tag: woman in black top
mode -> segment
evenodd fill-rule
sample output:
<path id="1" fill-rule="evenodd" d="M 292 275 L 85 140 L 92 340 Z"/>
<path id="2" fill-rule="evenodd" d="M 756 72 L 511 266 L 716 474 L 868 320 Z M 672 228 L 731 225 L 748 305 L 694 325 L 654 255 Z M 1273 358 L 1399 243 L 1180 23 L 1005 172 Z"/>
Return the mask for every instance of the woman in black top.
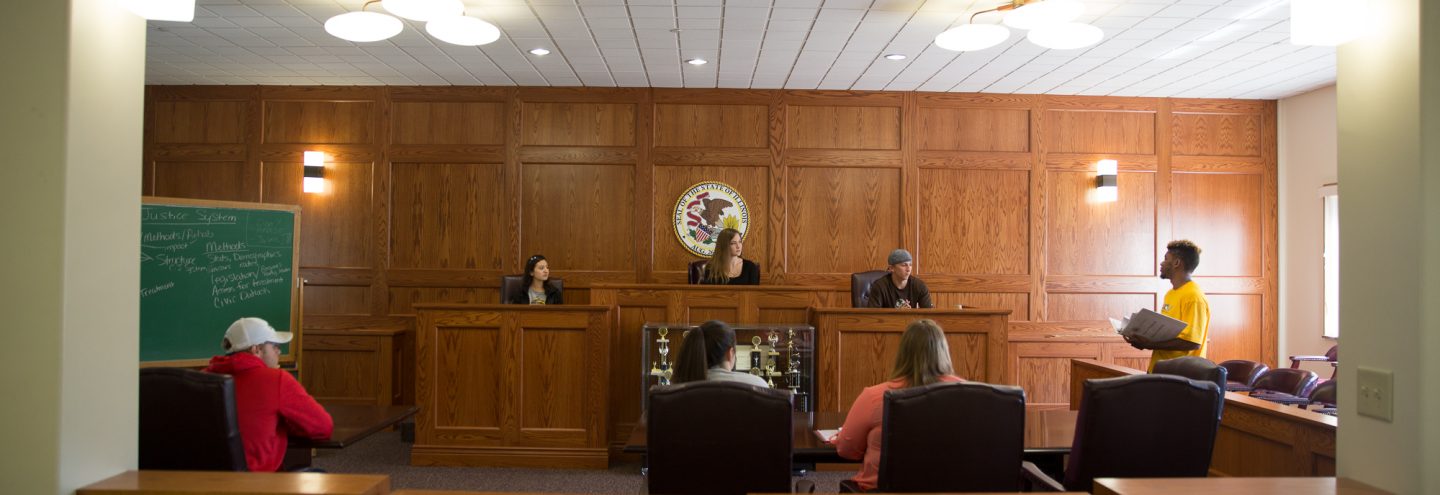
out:
<path id="1" fill-rule="evenodd" d="M 741 235 L 737 230 L 728 228 L 722 230 L 717 237 L 716 247 L 711 259 L 702 268 L 700 280 L 700 284 L 729 285 L 758 285 L 760 280 L 760 269 L 757 263 L 741 258 L 743 247 Z"/>
<path id="2" fill-rule="evenodd" d="M 523 277 L 522 290 L 511 295 L 510 304 L 563 304 L 563 295 L 561 290 L 549 282 L 550 274 L 548 262 L 544 256 L 536 254 L 528 259 L 526 265 L 526 271 Z"/>

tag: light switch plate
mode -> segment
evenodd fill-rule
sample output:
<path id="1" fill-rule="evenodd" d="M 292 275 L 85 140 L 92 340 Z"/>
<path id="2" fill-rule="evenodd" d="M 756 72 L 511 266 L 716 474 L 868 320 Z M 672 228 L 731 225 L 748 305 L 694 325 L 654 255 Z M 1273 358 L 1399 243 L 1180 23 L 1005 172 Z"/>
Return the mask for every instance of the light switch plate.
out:
<path id="1" fill-rule="evenodd" d="M 1393 372 L 1389 370 L 1376 369 L 1362 366 L 1358 368 L 1357 387 L 1357 412 L 1361 415 L 1389 422 L 1393 421 Z"/>

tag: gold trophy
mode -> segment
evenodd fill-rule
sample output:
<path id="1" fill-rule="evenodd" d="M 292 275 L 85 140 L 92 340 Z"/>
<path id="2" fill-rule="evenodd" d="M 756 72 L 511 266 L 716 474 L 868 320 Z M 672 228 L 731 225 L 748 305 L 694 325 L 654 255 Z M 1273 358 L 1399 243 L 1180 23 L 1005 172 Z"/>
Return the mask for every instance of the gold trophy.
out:
<path id="1" fill-rule="evenodd" d="M 763 373 L 764 371 L 762 362 L 761 337 L 757 335 L 751 338 L 752 347 L 750 353 L 750 358 L 751 366 L 750 371 L 752 374 L 759 375 Z"/>
<path id="2" fill-rule="evenodd" d="M 660 338 L 656 340 L 657 344 L 657 351 L 660 355 L 660 360 L 656 368 L 652 373 L 658 375 L 660 385 L 669 385 L 673 371 L 668 360 L 669 349 L 668 328 L 662 327 L 656 332 Z"/>

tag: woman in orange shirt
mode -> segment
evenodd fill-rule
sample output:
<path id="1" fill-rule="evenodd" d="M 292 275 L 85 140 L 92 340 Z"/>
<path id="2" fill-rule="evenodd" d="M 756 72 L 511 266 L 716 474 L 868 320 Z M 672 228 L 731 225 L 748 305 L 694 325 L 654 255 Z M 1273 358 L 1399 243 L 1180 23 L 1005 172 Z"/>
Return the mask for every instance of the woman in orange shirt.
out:
<path id="1" fill-rule="evenodd" d="M 963 380 L 954 375 L 948 347 L 941 327 L 933 320 L 923 319 L 912 322 L 904 332 L 889 381 L 866 388 L 861 392 L 850 409 L 843 427 L 833 441 L 840 456 L 848 459 L 863 460 L 862 469 L 850 479 L 866 491 L 876 489 L 881 446 L 881 423 L 883 416 L 883 396 L 886 391 L 945 382 L 959 382 Z"/>

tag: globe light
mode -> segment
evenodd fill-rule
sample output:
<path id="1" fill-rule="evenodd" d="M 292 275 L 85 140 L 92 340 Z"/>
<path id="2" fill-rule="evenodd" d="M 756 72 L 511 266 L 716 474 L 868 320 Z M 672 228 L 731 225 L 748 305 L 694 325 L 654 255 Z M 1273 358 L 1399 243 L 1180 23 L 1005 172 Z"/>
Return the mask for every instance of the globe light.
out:
<path id="1" fill-rule="evenodd" d="M 448 43 L 464 46 L 474 46 L 487 44 L 496 41 L 500 36 L 500 30 L 495 25 L 477 18 L 459 15 L 431 19 L 426 25 L 426 30 L 431 36 Z"/>
<path id="2" fill-rule="evenodd" d="M 325 24 L 325 29 L 329 34 L 348 41 L 357 42 L 373 42 L 390 38 L 400 33 L 403 29 L 403 23 L 395 17 L 381 13 L 360 11 L 341 14 L 328 19 Z"/>

